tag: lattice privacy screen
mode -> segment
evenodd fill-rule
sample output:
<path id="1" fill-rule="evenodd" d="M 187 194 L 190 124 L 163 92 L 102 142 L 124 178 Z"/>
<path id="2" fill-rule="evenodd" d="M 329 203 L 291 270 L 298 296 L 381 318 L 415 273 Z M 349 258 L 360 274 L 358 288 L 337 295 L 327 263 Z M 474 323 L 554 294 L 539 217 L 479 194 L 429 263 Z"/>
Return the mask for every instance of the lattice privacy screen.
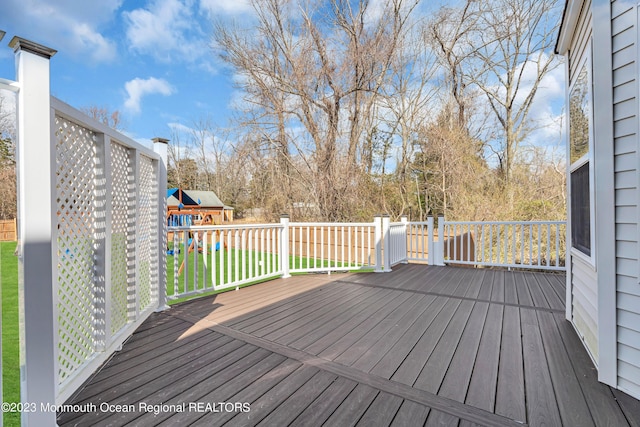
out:
<path id="1" fill-rule="evenodd" d="M 111 148 L 112 213 L 111 220 L 111 332 L 116 333 L 132 319 L 135 312 L 135 238 L 136 229 L 135 218 L 136 212 L 135 187 L 133 165 L 133 154 L 129 148 L 117 143 L 112 143 Z"/>
<path id="2" fill-rule="evenodd" d="M 158 271 L 157 257 L 152 257 L 152 251 L 158 246 L 157 220 L 158 196 L 156 173 L 153 160 L 145 156 L 140 156 L 138 215 L 139 225 L 137 232 L 138 244 L 137 262 L 139 271 L 138 284 L 138 295 L 140 306 L 140 310 L 144 310 L 157 300 L 157 292 L 152 292 L 152 283 L 157 283 Z"/>
<path id="3" fill-rule="evenodd" d="M 153 304 L 158 302 L 159 263 L 158 242 L 163 238 L 159 229 L 158 210 L 164 199 L 159 196 L 157 161 L 112 139 L 105 137 L 60 116 L 56 116 L 56 189 L 57 211 L 58 366 L 58 384 L 63 387 L 79 375 L 96 354 L 116 345 L 135 329 L 135 321 L 150 312 Z"/>
<path id="4" fill-rule="evenodd" d="M 57 232 L 58 326 L 59 330 L 58 343 L 59 383 L 63 382 L 93 354 L 95 346 L 94 338 L 95 312 L 95 251 L 96 223 L 94 201 L 96 193 L 96 135 L 92 132 L 60 117 L 56 117 L 56 192 L 58 227 Z"/>

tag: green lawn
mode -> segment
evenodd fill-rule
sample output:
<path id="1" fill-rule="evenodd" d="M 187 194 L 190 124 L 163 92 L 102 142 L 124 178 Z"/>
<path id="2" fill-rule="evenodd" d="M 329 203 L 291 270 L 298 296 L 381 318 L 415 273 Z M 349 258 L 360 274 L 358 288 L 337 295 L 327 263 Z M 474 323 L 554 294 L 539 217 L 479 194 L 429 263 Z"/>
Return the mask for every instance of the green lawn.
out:
<path id="1" fill-rule="evenodd" d="M 16 246 L 16 242 L 0 242 L 0 277 L 2 292 L 2 360 L 3 402 L 20 402 L 19 347 L 18 310 L 18 261 L 14 253 Z M 20 413 L 4 413 L 4 427 L 20 426 Z"/>

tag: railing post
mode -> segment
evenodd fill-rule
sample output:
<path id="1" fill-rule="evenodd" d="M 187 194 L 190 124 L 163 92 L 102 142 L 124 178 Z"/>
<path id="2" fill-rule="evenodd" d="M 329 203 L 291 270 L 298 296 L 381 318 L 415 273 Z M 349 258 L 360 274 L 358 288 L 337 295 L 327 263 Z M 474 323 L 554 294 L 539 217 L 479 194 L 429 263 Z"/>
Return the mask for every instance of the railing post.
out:
<path id="1" fill-rule="evenodd" d="M 383 256 L 384 257 L 383 264 L 383 272 L 391 272 L 391 256 L 392 248 L 390 234 L 390 216 L 386 214 L 382 216 L 382 238 L 384 247 Z"/>
<path id="2" fill-rule="evenodd" d="M 56 254 L 55 225 L 57 221 L 55 205 L 55 146 L 51 143 L 54 127 L 52 122 L 53 112 L 50 105 L 50 59 L 57 51 L 15 36 L 8 45 L 15 51 L 17 77 L 20 87 L 17 104 L 18 128 L 17 162 L 18 168 L 19 261 L 20 327 L 21 401 L 35 404 L 39 410 L 41 404 L 56 404 L 58 375 L 56 343 L 57 339 L 57 290 L 54 258 Z M 43 426 L 56 425 L 56 413 L 52 411 L 38 411 L 32 412 L 22 411 L 22 426 Z"/>
<path id="3" fill-rule="evenodd" d="M 435 265 L 436 258 L 434 251 L 434 223 L 432 215 L 428 215 L 427 220 L 428 245 L 427 248 L 427 261 L 429 265 Z"/>
<path id="4" fill-rule="evenodd" d="M 403 231 L 403 237 L 402 242 L 403 248 L 403 252 L 405 255 L 404 259 L 401 263 L 408 264 L 408 260 L 409 256 L 408 252 L 407 237 L 408 218 L 406 215 L 402 215 L 404 216 L 401 216 L 401 222 L 403 225 L 404 230 Z"/>
<path id="5" fill-rule="evenodd" d="M 282 275 L 283 278 L 287 278 L 291 277 L 290 273 L 289 258 L 289 238 L 290 234 L 289 225 L 289 215 L 285 214 L 282 214 L 280 220 L 282 227 L 280 243 L 280 260 Z"/>
<path id="6" fill-rule="evenodd" d="M 383 272 L 382 267 L 382 224 L 381 215 L 374 215 L 374 239 L 375 243 L 376 257 L 375 272 Z"/>
<path id="7" fill-rule="evenodd" d="M 168 309 L 167 298 L 167 285 L 166 262 L 168 244 L 167 239 L 167 221 L 166 217 L 167 213 L 167 159 L 168 139 L 156 137 L 152 139 L 154 152 L 160 156 L 160 160 L 158 163 L 157 177 L 158 181 L 158 220 L 157 224 L 158 230 L 158 265 L 159 269 L 158 276 L 158 304 L 157 311 L 162 311 Z"/>
<path id="8" fill-rule="evenodd" d="M 443 215 L 438 215 L 438 242 L 434 245 L 435 253 L 435 257 L 434 264 L 440 266 L 445 266 L 444 259 L 444 224 L 445 220 Z"/>

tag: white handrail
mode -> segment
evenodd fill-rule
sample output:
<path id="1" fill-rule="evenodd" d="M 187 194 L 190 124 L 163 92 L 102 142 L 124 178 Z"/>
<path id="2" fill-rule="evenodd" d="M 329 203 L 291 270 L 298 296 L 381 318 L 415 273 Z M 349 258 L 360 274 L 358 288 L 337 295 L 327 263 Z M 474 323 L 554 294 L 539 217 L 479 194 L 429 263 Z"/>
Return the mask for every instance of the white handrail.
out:
<path id="1" fill-rule="evenodd" d="M 565 264 L 566 250 L 564 239 L 566 225 L 564 221 L 444 221 L 442 253 L 446 264 L 481 266 L 488 266 L 542 270 L 555 270 L 562 271 L 566 270 Z"/>

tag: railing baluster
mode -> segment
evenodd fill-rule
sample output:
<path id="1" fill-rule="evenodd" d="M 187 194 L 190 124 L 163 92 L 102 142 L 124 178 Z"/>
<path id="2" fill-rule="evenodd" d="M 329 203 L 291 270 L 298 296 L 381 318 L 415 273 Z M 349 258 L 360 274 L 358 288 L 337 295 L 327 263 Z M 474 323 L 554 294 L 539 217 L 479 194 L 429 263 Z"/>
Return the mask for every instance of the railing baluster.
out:
<path id="1" fill-rule="evenodd" d="M 219 272 L 219 278 L 218 282 L 222 288 L 226 285 L 225 279 L 225 253 L 228 249 L 225 244 L 226 240 L 224 239 L 226 234 L 224 230 L 220 230 L 220 252 L 219 263 L 220 267 Z"/>
<path id="2" fill-rule="evenodd" d="M 216 276 L 217 270 L 216 266 L 218 257 L 216 247 L 218 243 L 217 240 L 217 233 L 214 231 L 212 231 L 211 236 L 212 247 L 211 254 L 211 277 L 212 287 L 217 290 L 217 286 Z M 223 249 L 221 248 L 220 252 Z"/>
<path id="3" fill-rule="evenodd" d="M 233 279 L 234 281 L 238 281 L 240 276 L 240 256 L 239 258 L 240 252 L 239 248 L 240 246 L 240 239 L 239 230 L 235 230 L 234 235 L 234 249 L 233 247 L 235 262 L 235 267 L 234 271 L 235 275 Z"/>
<path id="4" fill-rule="evenodd" d="M 547 232 L 546 249 L 547 247 L 546 254 L 546 265 L 549 266 L 551 262 L 551 225 L 549 222 L 547 225 Z"/>
<path id="5" fill-rule="evenodd" d="M 183 234 L 183 263 L 184 267 L 183 272 L 184 275 L 183 280 L 183 293 L 188 293 L 188 285 L 189 263 L 189 256 L 188 233 L 186 230 Z"/>
<path id="6" fill-rule="evenodd" d="M 194 250 L 194 254 L 193 258 L 194 260 L 193 289 L 191 290 L 195 291 L 199 289 L 199 232 L 197 231 L 193 234 L 192 243 Z"/>
<path id="7" fill-rule="evenodd" d="M 520 242 L 521 248 L 521 255 L 520 260 L 521 264 L 525 264 L 525 257 L 524 252 L 526 244 L 525 232 L 525 228 L 524 224 L 521 224 L 520 229 L 521 227 L 521 244 Z"/>
<path id="8" fill-rule="evenodd" d="M 557 268 L 560 264 L 560 224 L 556 224 L 555 228 L 556 230 L 556 260 L 555 265 Z"/>
<path id="9" fill-rule="evenodd" d="M 538 223 L 537 228 L 538 237 L 537 246 L 538 250 L 537 265 L 541 265 L 541 239 L 542 231 L 540 223 L 539 225 Z"/>
<path id="10" fill-rule="evenodd" d="M 203 243 L 203 289 L 207 289 L 207 283 L 208 263 L 208 247 L 207 249 L 208 241 L 208 231 L 203 231 L 203 235 L 202 239 Z"/>

